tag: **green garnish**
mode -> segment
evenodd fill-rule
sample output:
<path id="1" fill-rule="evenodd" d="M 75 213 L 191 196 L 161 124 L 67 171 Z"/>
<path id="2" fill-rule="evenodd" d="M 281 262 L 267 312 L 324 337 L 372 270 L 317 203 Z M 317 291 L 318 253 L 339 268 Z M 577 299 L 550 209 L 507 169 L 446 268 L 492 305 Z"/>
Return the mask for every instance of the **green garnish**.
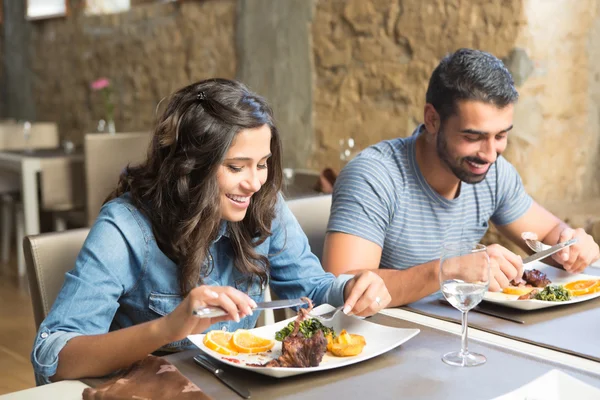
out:
<path id="1" fill-rule="evenodd" d="M 548 301 L 567 301 L 571 299 L 571 293 L 561 285 L 548 285 L 543 290 L 536 294 L 534 298 L 539 300 Z"/>
<path id="2" fill-rule="evenodd" d="M 306 338 L 310 338 L 319 330 L 323 331 L 324 336 L 326 336 L 330 333 L 335 337 L 336 335 L 333 329 L 325 326 L 319 321 L 313 318 L 308 319 L 303 321 L 300 324 L 299 332 Z M 275 339 L 279 341 L 283 341 L 286 337 L 290 335 L 294 329 L 294 320 L 285 327 L 279 331 L 275 335 Z"/>

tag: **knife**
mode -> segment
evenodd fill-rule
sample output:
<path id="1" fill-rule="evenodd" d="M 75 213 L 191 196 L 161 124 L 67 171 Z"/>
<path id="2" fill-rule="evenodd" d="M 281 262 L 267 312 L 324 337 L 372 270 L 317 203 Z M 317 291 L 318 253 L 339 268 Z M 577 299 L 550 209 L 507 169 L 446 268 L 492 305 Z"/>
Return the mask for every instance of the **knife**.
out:
<path id="1" fill-rule="evenodd" d="M 305 300 L 299 299 L 286 299 L 284 300 L 278 300 L 265 302 L 261 302 L 257 303 L 257 307 L 252 310 L 276 309 L 287 308 L 306 304 Z M 211 318 L 215 317 L 224 316 L 228 314 L 226 311 L 219 307 L 209 306 L 205 307 L 198 308 L 193 311 L 193 315 L 194 315 L 200 318 Z"/>
<path id="2" fill-rule="evenodd" d="M 236 382 L 222 369 L 213 364 L 210 360 L 206 359 L 204 355 L 198 354 L 192 359 L 199 365 L 206 369 L 214 375 L 223 383 L 243 398 L 246 399 L 251 399 L 251 393 L 248 389 L 243 387 L 237 382 Z"/>
<path id="3" fill-rule="evenodd" d="M 525 264 L 538 260 L 542 259 L 554 254 L 562 249 L 570 246 L 578 242 L 578 238 L 573 238 L 573 239 L 557 244 L 543 251 L 535 253 L 523 259 L 523 264 Z"/>

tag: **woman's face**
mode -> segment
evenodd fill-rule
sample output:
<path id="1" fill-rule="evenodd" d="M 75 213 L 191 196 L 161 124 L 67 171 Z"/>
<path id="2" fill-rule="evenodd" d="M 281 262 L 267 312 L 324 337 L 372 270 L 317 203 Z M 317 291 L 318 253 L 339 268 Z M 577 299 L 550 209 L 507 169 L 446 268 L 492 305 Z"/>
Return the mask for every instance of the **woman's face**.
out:
<path id="1" fill-rule="evenodd" d="M 221 218 L 232 222 L 241 221 L 245 216 L 253 194 L 258 192 L 267 179 L 267 160 L 270 156 L 271 129 L 267 124 L 258 128 L 241 130 L 236 136 L 226 155 L 224 160 L 217 173 L 217 179 L 220 190 Z"/>

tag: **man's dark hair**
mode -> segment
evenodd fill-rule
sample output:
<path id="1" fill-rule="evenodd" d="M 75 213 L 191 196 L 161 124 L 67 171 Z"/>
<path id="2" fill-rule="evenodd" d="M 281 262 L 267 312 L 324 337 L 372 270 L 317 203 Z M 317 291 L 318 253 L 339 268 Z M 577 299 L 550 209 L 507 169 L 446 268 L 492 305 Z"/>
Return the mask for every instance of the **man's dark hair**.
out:
<path id="1" fill-rule="evenodd" d="M 514 103 L 518 100 L 518 94 L 512 76 L 501 60 L 489 53 L 478 50 L 462 48 L 443 58 L 432 74 L 426 94 L 426 102 L 432 104 L 440 116 L 442 122 L 455 113 L 457 100 L 473 100 L 491 104 L 501 108 Z"/>

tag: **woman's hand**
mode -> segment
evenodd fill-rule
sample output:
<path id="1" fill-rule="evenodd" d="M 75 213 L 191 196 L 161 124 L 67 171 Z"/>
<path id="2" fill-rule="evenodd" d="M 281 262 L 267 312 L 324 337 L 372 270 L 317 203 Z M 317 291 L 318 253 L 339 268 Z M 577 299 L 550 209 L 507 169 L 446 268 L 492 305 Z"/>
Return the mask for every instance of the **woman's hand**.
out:
<path id="1" fill-rule="evenodd" d="M 362 271 L 354 276 L 354 278 L 347 282 L 344 291 L 345 305 L 343 311 L 346 315 L 369 316 L 378 312 L 389 304 L 391 300 L 391 296 L 382 278 L 374 272 L 370 271 Z"/>
<path id="2" fill-rule="evenodd" d="M 192 290 L 174 311 L 162 318 L 162 330 L 169 343 L 183 339 L 192 334 L 202 333 L 211 325 L 221 321 L 232 320 L 239 322 L 241 318 L 252 314 L 252 309 L 257 306 L 253 299 L 238 290 L 231 287 L 225 287 L 202 285 Z M 194 309 L 207 306 L 217 306 L 223 308 L 228 314 L 224 316 L 212 318 L 200 318 L 192 314 Z"/>

